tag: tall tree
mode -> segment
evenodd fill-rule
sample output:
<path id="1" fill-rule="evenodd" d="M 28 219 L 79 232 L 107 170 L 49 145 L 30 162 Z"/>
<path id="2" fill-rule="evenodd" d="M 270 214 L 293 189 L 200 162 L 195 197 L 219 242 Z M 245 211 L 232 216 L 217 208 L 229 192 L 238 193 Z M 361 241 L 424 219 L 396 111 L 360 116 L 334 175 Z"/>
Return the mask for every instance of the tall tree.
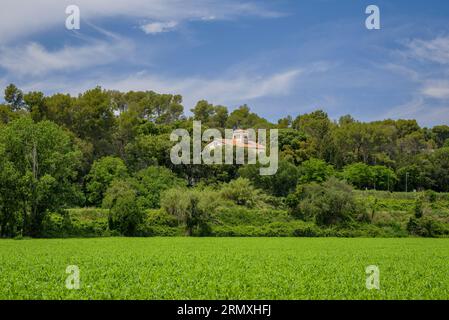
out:
<path id="1" fill-rule="evenodd" d="M 69 134 L 55 124 L 47 121 L 35 123 L 29 118 L 21 118 L 0 129 L 0 145 L 4 145 L 3 157 L 9 162 L 10 172 L 16 172 L 18 177 L 16 181 L 19 191 L 15 196 L 19 204 L 22 224 L 21 229 L 24 235 L 38 236 L 41 231 L 42 222 L 48 210 L 60 210 L 64 205 L 76 203 L 75 197 L 80 195 L 75 184 L 77 171 L 80 161 L 81 154 L 74 145 Z"/>
<path id="2" fill-rule="evenodd" d="M 23 92 L 19 89 L 13 84 L 9 84 L 6 88 L 5 91 L 4 98 L 13 111 L 17 111 L 23 108 L 25 105 L 23 98 Z"/>

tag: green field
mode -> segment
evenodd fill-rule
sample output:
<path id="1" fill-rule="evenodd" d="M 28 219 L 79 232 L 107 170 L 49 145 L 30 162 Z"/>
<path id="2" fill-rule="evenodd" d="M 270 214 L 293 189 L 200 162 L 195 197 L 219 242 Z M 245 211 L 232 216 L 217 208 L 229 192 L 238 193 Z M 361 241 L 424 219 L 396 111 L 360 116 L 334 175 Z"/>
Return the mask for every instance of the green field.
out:
<path id="1" fill-rule="evenodd" d="M 38 240 L 0 240 L 0 299 L 449 299 L 449 239 L 393 239 L 279 238 L 100 238 L 94 239 Z M 67 265 L 77 265 L 80 270 L 81 286 L 79 290 L 68 290 L 65 285 Z M 380 290 L 368 290 L 365 286 L 366 279 L 365 268 L 370 265 L 377 265 L 380 269 Z"/>

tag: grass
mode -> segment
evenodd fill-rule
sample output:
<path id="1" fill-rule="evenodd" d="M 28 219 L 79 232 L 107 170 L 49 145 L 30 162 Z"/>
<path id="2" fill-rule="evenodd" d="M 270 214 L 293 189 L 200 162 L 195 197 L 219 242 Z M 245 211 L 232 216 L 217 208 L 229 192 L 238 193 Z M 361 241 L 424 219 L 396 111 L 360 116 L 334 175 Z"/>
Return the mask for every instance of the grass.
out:
<path id="1" fill-rule="evenodd" d="M 0 240 L 0 299 L 449 299 L 449 239 L 398 239 L 272 238 L 96 238 L 98 239 Z M 65 287 L 67 265 L 76 265 L 80 268 L 81 286 L 80 290 L 70 290 Z M 365 268 L 370 265 L 377 265 L 380 269 L 380 290 L 367 290 Z"/>

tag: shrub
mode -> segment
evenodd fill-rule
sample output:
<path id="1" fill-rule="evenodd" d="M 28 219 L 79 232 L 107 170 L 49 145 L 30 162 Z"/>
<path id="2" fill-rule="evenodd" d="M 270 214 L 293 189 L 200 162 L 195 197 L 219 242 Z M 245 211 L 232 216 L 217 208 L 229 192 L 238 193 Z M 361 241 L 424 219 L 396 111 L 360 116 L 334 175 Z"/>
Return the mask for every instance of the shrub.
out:
<path id="1" fill-rule="evenodd" d="M 438 195 L 435 191 L 429 190 L 426 191 L 426 196 L 427 200 L 431 203 L 435 203 L 437 201 Z"/>
<path id="2" fill-rule="evenodd" d="M 325 181 L 334 174 L 334 169 L 332 165 L 328 165 L 324 160 L 316 159 L 313 158 L 303 162 L 299 168 L 300 176 L 300 183 L 307 183 L 316 182 L 320 183 Z"/>
<path id="3" fill-rule="evenodd" d="M 423 216 L 423 202 L 421 198 L 419 198 L 415 201 L 414 214 L 415 218 L 419 219 L 420 218 Z"/>
<path id="4" fill-rule="evenodd" d="M 100 209 L 89 209 L 73 209 L 58 213 L 49 213 L 43 222 L 43 232 L 42 236 L 46 238 L 84 237 L 95 237 L 108 236 L 110 235 L 108 227 L 107 213 Z"/>
<path id="5" fill-rule="evenodd" d="M 356 163 L 347 166 L 343 169 L 342 176 L 345 180 L 357 188 L 360 189 L 370 188 L 373 184 L 374 176 L 373 170 L 372 172 L 371 167 L 363 163 Z"/>
<path id="6" fill-rule="evenodd" d="M 285 160 L 280 160 L 276 174 L 264 176 L 259 173 L 260 165 L 248 165 L 240 168 L 238 172 L 242 178 L 249 179 L 254 186 L 261 189 L 274 196 L 285 196 L 294 191 L 298 181 L 298 170 L 296 166 Z"/>
<path id="7" fill-rule="evenodd" d="M 164 167 L 151 166 L 138 172 L 135 176 L 135 186 L 138 192 L 138 199 L 137 199 L 139 206 L 143 209 L 154 209 L 160 207 L 160 194 L 166 190 L 177 186 L 181 187 L 186 185 L 185 181 L 179 178 L 170 170 Z"/>
<path id="8" fill-rule="evenodd" d="M 298 217 L 306 220 L 313 219 L 319 225 L 328 225 L 337 224 L 346 221 L 351 220 L 361 208 L 357 203 L 351 187 L 344 182 L 340 181 L 335 178 L 332 178 L 322 184 L 312 183 L 311 184 L 299 186 L 295 194 L 287 199 L 292 214 Z"/>
<path id="9" fill-rule="evenodd" d="M 192 236 L 195 232 L 199 235 L 206 235 L 211 232 L 208 224 L 210 211 L 210 198 L 204 195 L 202 191 L 184 188 L 174 188 L 165 191 L 162 195 L 161 204 L 165 211 L 178 219 L 185 227 L 185 232 L 187 236 Z"/>
<path id="10" fill-rule="evenodd" d="M 87 180 L 86 188 L 88 193 L 88 199 L 91 204 L 96 205 L 101 205 L 104 195 L 106 191 L 114 179 L 118 179 L 127 177 L 127 170 L 126 166 L 123 161 L 119 158 L 111 157 L 104 157 L 94 162 L 90 171 L 86 178 Z"/>
<path id="11" fill-rule="evenodd" d="M 144 216 L 144 212 L 139 207 L 136 202 L 136 192 L 128 181 L 124 180 L 114 180 L 106 192 L 106 194 L 103 202 L 103 206 L 110 209 L 109 220 L 109 226 L 110 230 L 116 230 L 127 236 L 132 236 L 136 235 L 138 225 L 143 222 Z"/>
<path id="12" fill-rule="evenodd" d="M 228 225 L 249 225 L 262 226 L 274 222 L 291 222 L 293 219 L 286 211 L 266 208 L 264 209 L 251 209 L 246 207 L 240 206 L 232 205 L 230 206 L 223 206 L 216 209 L 213 218 L 215 224 Z"/>
<path id="13" fill-rule="evenodd" d="M 421 218 L 411 217 L 407 225 L 407 230 L 410 234 L 423 237 L 433 237 L 444 236 L 449 235 L 449 228 L 441 222 L 435 220 L 430 217 L 423 217 Z"/>
<path id="14" fill-rule="evenodd" d="M 261 192 L 258 189 L 254 188 L 249 179 L 243 178 L 239 178 L 224 185 L 221 189 L 221 194 L 224 199 L 232 201 L 238 205 L 246 206 L 250 208 L 260 205 L 262 198 Z"/>

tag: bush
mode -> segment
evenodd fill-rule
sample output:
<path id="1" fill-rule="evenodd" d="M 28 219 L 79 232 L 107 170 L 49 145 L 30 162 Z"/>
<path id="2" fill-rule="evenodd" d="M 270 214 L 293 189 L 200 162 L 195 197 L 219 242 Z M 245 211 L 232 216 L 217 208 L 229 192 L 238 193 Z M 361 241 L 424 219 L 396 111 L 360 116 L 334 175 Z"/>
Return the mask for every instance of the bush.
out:
<path id="1" fill-rule="evenodd" d="M 429 190 L 427 190 L 425 194 L 426 194 L 426 196 L 427 200 L 431 203 L 435 203 L 437 201 L 438 195 L 435 191 Z"/>
<path id="2" fill-rule="evenodd" d="M 97 209 L 72 209 L 59 213 L 49 213 L 43 222 L 43 232 L 42 236 L 46 238 L 86 237 L 97 237 L 108 236 L 110 235 L 108 227 L 107 210 Z"/>
<path id="3" fill-rule="evenodd" d="M 295 226 L 295 228 L 292 234 L 296 237 L 320 237 L 322 233 L 321 229 L 317 226 L 315 224 L 305 223 L 304 224 Z"/>
<path id="4" fill-rule="evenodd" d="M 135 176 L 135 187 L 138 192 L 138 203 L 141 209 L 154 209 L 160 207 L 160 194 L 166 190 L 177 186 L 181 187 L 186 185 L 185 181 L 179 178 L 170 170 L 164 167 L 151 166 L 138 172 Z"/>
<path id="5" fill-rule="evenodd" d="M 223 206 L 216 209 L 213 218 L 215 224 L 226 225 L 247 225 L 262 226 L 274 222 L 290 222 L 293 220 L 289 214 L 284 210 L 268 209 L 270 208 L 262 209 L 251 209 L 240 206 L 233 205 L 229 206 Z"/>
<path id="6" fill-rule="evenodd" d="M 185 232 L 187 236 L 190 236 L 196 234 L 203 236 L 210 233 L 209 220 L 211 205 L 209 193 L 193 189 L 181 188 L 174 188 L 165 191 L 162 195 L 161 200 L 161 205 L 165 211 L 178 219 L 185 227 Z"/>
<path id="7" fill-rule="evenodd" d="M 350 183 L 354 186 L 359 189 L 371 188 L 383 190 L 392 190 L 397 182 L 398 179 L 394 171 L 387 167 L 378 165 L 374 166 L 370 166 L 366 164 L 362 163 L 356 163 L 347 166 L 343 169 L 342 176 L 346 181 Z"/>
<path id="8" fill-rule="evenodd" d="M 117 230 L 122 234 L 128 236 L 133 236 L 137 234 L 137 229 L 140 223 L 142 223 L 144 218 L 144 213 L 137 204 L 136 199 L 136 192 L 128 181 L 122 180 L 114 180 L 106 192 L 106 194 L 103 202 L 103 206 L 110 209 L 109 220 L 109 226 L 110 230 Z"/>
<path id="9" fill-rule="evenodd" d="M 284 160 L 280 160 L 276 174 L 263 176 L 259 173 L 260 165 L 248 165 L 240 168 L 238 172 L 242 178 L 249 179 L 254 186 L 261 189 L 274 196 L 285 196 L 294 191 L 298 181 L 298 170 L 296 166 Z"/>
<path id="10" fill-rule="evenodd" d="M 300 167 L 299 171 L 300 173 L 300 183 L 309 183 L 314 182 L 321 183 L 325 181 L 334 174 L 334 169 L 332 165 L 328 165 L 325 161 L 318 159 L 311 159 L 303 162 Z"/>
<path id="11" fill-rule="evenodd" d="M 423 237 L 432 237 L 445 236 L 449 235 L 449 228 L 444 224 L 429 217 L 423 217 L 421 218 L 411 217 L 407 225 L 407 229 L 410 234 Z"/>
<path id="12" fill-rule="evenodd" d="M 343 169 L 342 176 L 346 181 L 354 186 L 359 189 L 369 188 L 373 185 L 374 175 L 373 170 L 372 172 L 371 167 L 363 163 L 356 163 L 347 166 Z"/>
<path id="13" fill-rule="evenodd" d="M 420 218 L 423 216 L 423 202 L 421 198 L 419 198 L 415 201 L 414 214 L 415 218 L 419 219 Z"/>
<path id="14" fill-rule="evenodd" d="M 245 206 L 252 208 L 260 205 L 262 201 L 262 197 L 261 192 L 253 187 L 249 179 L 243 178 L 239 178 L 236 180 L 234 180 L 227 184 L 223 185 L 221 190 L 221 194 L 224 199 L 233 201 L 235 204 Z"/>
<path id="15" fill-rule="evenodd" d="M 299 186 L 295 194 L 291 195 L 287 200 L 290 207 L 291 213 L 297 217 L 307 220 L 313 219 L 319 225 L 329 225 L 341 223 L 352 219 L 358 211 L 364 210 L 357 203 L 351 187 L 344 182 L 340 181 L 335 178 L 332 178 L 322 184 L 315 183 Z"/>
<path id="16" fill-rule="evenodd" d="M 86 188 L 88 193 L 88 197 L 89 203 L 99 206 L 102 202 L 105 193 L 108 188 L 114 179 L 118 179 L 128 177 L 127 169 L 125 164 L 120 158 L 110 157 L 104 157 L 94 162 L 90 171 L 86 178 L 87 180 Z"/>

